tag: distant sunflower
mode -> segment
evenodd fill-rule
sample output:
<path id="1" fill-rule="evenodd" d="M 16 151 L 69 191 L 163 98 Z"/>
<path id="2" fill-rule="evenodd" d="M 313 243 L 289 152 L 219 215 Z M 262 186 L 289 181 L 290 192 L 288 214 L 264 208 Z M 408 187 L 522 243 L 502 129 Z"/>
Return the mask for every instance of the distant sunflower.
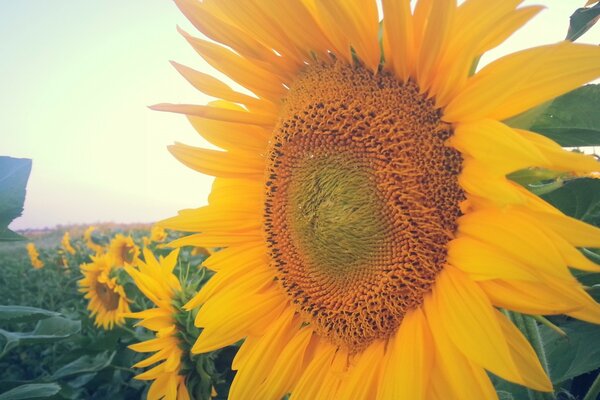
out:
<path id="1" fill-rule="evenodd" d="M 89 226 L 84 233 L 84 239 L 88 248 L 95 252 L 96 256 L 97 255 L 103 252 L 103 247 L 95 242 L 94 241 L 92 235 L 93 231 L 97 228 L 93 226 Z"/>
<path id="2" fill-rule="evenodd" d="M 113 255 L 116 264 L 122 266 L 128 264 L 132 264 L 134 260 L 138 257 L 139 253 L 139 248 L 135 244 L 132 237 L 129 236 L 127 237 L 121 234 L 117 234 L 111 241 L 109 247 L 109 253 Z"/>
<path id="3" fill-rule="evenodd" d="M 148 246 L 152 243 L 158 243 L 162 242 L 166 239 L 167 235 L 165 229 L 162 227 L 158 225 L 154 225 L 151 229 L 149 237 L 144 237 L 143 240 L 144 246 Z"/>
<path id="4" fill-rule="evenodd" d="M 156 105 L 155 109 L 186 114 L 198 133 L 225 152 L 177 144 L 169 150 L 190 168 L 216 177 L 207 207 L 185 211 L 163 223 L 166 228 L 198 233 L 175 241 L 173 245 L 227 248 L 210 256 L 205 265 L 217 272 L 188 305 L 202 305 L 195 322 L 203 329 L 192 351 L 209 352 L 246 338 L 232 366 L 237 372 L 230 391 L 230 399 L 278 399 L 290 391 L 292 399 L 497 399 L 486 371 L 542 392 L 553 388 L 526 338 L 495 306 L 530 314 L 564 314 L 599 324 L 600 308 L 569 272 L 570 268 L 599 272 L 600 268 L 585 258 L 576 247 L 600 247 L 600 230 L 567 216 L 505 177 L 513 171 L 533 167 L 584 174 L 599 170 L 599 164 L 591 157 L 569 152 L 539 134 L 509 127 L 503 121 L 600 76 L 600 47 L 563 42 L 521 51 L 495 61 L 470 76 L 476 59 L 502 42 L 541 10 L 538 6 L 517 8 L 521 1 L 466 0 L 458 7 L 455 0 L 417 1 L 413 13 L 409 0 L 384 0 L 381 31 L 376 1 L 298 1 L 176 0 L 177 5 L 195 26 L 213 42 L 182 34 L 207 62 L 255 94 L 251 96 L 234 91 L 216 78 L 174 63 L 178 71 L 200 91 L 221 99 L 208 105 Z"/>
<path id="5" fill-rule="evenodd" d="M 44 263 L 40 260 L 38 251 L 37 250 L 34 243 L 31 242 L 26 245 L 26 247 L 32 266 L 36 269 L 40 269 L 44 267 Z"/>
<path id="6" fill-rule="evenodd" d="M 61 243 L 62 246 L 64 250 L 68 252 L 69 254 L 73 255 L 77 252 L 76 251 L 72 246 L 70 240 L 70 236 L 69 232 L 65 232 L 62 238 Z"/>
<path id="7" fill-rule="evenodd" d="M 158 307 L 124 315 L 129 318 L 142 319 L 136 324 L 156 332 L 156 338 L 141 343 L 130 345 L 129 348 L 138 352 L 157 352 L 134 365 L 135 368 L 147 367 L 153 364 L 160 363 L 134 378 L 140 380 L 154 380 L 148 392 L 148 399 L 182 400 L 190 398 L 185 382 L 185 376 L 180 374 L 183 352 L 175 317 L 178 312 L 174 304 L 176 298 L 182 289 L 179 281 L 173 273 L 173 269 L 177 263 L 178 251 L 173 251 L 164 259 L 157 260 L 151 251 L 144 249 L 144 256 L 146 263 L 138 260 L 136 268 L 127 265 L 125 268 L 143 294 Z"/>
<path id="8" fill-rule="evenodd" d="M 80 268 L 84 277 L 78 282 L 80 287 L 79 291 L 85 294 L 85 298 L 89 300 L 87 309 L 91 312 L 91 316 L 95 318 L 95 326 L 101 326 L 108 331 L 116 325 L 122 325 L 125 320 L 122 314 L 130 312 L 129 303 L 123 287 L 117 282 L 117 278 L 111 275 L 118 267 L 110 253 L 98 256 L 92 256 L 92 262 L 87 264 L 82 264 Z"/>

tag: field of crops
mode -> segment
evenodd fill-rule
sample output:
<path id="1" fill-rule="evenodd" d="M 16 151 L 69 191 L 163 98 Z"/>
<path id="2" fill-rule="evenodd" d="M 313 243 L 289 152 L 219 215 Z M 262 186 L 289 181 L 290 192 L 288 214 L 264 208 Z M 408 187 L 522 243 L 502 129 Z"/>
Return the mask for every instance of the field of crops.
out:
<path id="1" fill-rule="evenodd" d="M 73 227 L 37 232 L 27 232 L 30 242 L 0 243 L 0 262 L 3 271 L 0 275 L 1 301 L 0 316 L 0 393 L 19 387 L 16 392 L 0 394 L 0 398 L 121 399 L 145 398 L 152 381 L 133 379 L 145 369 L 133 367 L 149 355 L 133 350 L 129 346 L 155 338 L 155 331 L 137 325 L 138 317 L 124 318 L 111 312 L 119 301 L 130 313 L 158 307 L 140 288 L 124 266 L 131 265 L 133 256 L 145 258 L 147 263 L 157 262 L 164 266 L 163 258 L 171 255 L 172 279 L 181 283 L 181 290 L 174 301 L 174 324 L 187 334 L 176 337 L 178 345 L 189 350 L 199 332 L 192 322 L 197 309 L 183 310 L 183 306 L 210 275 L 201 265 L 209 253 L 208 249 L 186 248 L 177 253 L 161 246 L 176 236 L 161 229 L 148 226 L 103 225 L 96 228 Z M 235 346 L 205 355 L 191 357 L 188 350 L 180 368 L 183 374 L 189 374 L 188 387 L 194 399 L 226 398 L 231 377 L 230 364 L 236 350 Z M 105 286 L 100 285 L 97 277 L 87 274 L 92 280 L 92 285 L 81 284 L 88 266 L 106 267 Z M 97 301 L 97 308 L 90 307 L 89 288 Z M 81 293 L 84 286 L 89 291 Z"/>

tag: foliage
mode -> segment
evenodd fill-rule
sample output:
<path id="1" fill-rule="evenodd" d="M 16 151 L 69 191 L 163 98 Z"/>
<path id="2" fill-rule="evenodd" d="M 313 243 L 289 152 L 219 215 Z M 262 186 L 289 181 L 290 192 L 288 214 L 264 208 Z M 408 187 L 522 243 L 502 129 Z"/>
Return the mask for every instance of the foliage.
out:
<path id="1" fill-rule="evenodd" d="M 133 326 L 134 320 L 130 320 L 127 325 L 107 331 L 95 327 L 87 309 L 87 302 L 78 291 L 77 281 L 81 279 L 80 264 L 90 262 L 94 253 L 85 242 L 82 229 L 71 230 L 73 255 L 64 250 L 64 230 L 60 229 L 39 235 L 33 239 L 46 266 L 41 269 L 33 269 L 22 242 L 0 245 L 0 264 L 4 270 L 0 277 L 0 289 L 3 294 L 0 309 L 0 370 L 0 395 L 0 399 L 34 398 L 81 399 L 113 399 L 142 398 L 148 389 L 147 382 L 132 379 L 144 370 L 131 368 L 145 356 L 132 351 L 127 346 L 151 338 L 150 332 Z M 237 350 L 234 346 L 205 356 L 189 356 L 185 364 L 189 371 L 202 372 L 203 379 L 194 379 L 191 389 L 198 399 L 208 398 L 215 388 L 219 399 L 226 398 L 232 377 L 231 362 Z M 151 235 L 147 226 L 125 231 L 117 227 L 95 229 L 90 239 L 105 251 L 109 251 L 111 239 L 118 234 L 130 235 L 138 247 L 144 244 L 157 255 L 167 256 L 171 249 L 162 248 L 161 243 L 178 237 L 175 233 L 166 234 L 154 228 Z M 200 265 L 209 252 L 185 248 L 181 251 L 175 271 L 181 282 L 187 282 L 188 290 L 184 296 L 190 297 L 210 276 Z M 139 311 L 153 307 L 122 269 L 116 277 L 125 288 L 133 311 Z M 200 332 L 193 325 L 192 314 L 180 321 L 189 329 L 187 340 L 192 343 Z"/>
<path id="2" fill-rule="evenodd" d="M 22 214 L 25 197 L 25 190 L 31 169 L 32 163 L 30 159 L 18 159 L 4 156 L 0 156 L 0 241 L 8 241 L 23 240 L 23 237 L 8 229 L 8 225 L 16 218 Z"/>

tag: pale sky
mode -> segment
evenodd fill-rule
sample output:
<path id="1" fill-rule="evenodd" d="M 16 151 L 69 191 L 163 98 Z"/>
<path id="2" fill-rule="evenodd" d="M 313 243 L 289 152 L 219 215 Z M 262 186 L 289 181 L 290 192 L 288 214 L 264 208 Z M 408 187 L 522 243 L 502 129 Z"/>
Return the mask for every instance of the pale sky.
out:
<path id="1" fill-rule="evenodd" d="M 14 229 L 50 227 L 60 224 L 110 222 L 151 222 L 174 215 L 179 209 L 197 207 L 205 204 L 212 180 L 179 164 L 166 150 L 166 146 L 176 141 L 198 146 L 206 145 L 182 116 L 148 110 L 147 105 L 163 102 L 204 104 L 210 99 L 193 89 L 167 62 L 173 60 L 196 69 L 213 72 L 176 31 L 175 26 L 179 25 L 189 32 L 196 32 L 170 0 L 0 0 L 0 155 L 33 158 L 33 169 L 29 182 L 24 214 L 10 226 Z M 545 1 L 525 1 L 525 4 L 544 4 L 549 8 L 499 48 L 485 56 L 483 63 L 516 50 L 563 39 L 568 25 L 568 17 L 584 0 L 549 0 Z M 578 41 L 600 44 L 600 27 L 595 27 Z"/>

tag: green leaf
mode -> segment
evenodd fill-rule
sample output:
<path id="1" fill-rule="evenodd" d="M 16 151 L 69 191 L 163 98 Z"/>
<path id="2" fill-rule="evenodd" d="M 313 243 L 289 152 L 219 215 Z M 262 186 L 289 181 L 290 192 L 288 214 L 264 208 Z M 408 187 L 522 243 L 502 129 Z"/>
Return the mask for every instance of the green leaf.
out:
<path id="1" fill-rule="evenodd" d="M 25 197 L 27 183 L 31 170 L 32 163 L 30 159 L 20 159 L 3 156 L 0 156 L 0 241 L 6 241 L 23 240 L 24 238 L 8 229 L 8 225 L 16 218 L 22 214 Z"/>
<path id="2" fill-rule="evenodd" d="M 39 384 L 33 383 L 19 386 L 1 394 L 0 395 L 0 400 L 18 400 L 22 399 L 45 398 L 53 396 L 59 392 L 61 388 L 57 383 L 47 383 Z"/>
<path id="3" fill-rule="evenodd" d="M 600 85 L 590 84 L 577 89 L 555 99 L 550 105 L 535 121 L 530 129 L 546 136 L 563 146 L 587 146 L 600 145 L 600 114 L 597 109 L 600 102 Z"/>
<path id="4" fill-rule="evenodd" d="M 540 330 L 550 368 L 550 378 L 555 385 L 559 383 L 594 370 L 600 367 L 600 346 L 598 346 L 598 337 L 600 337 L 600 326 L 586 323 L 579 321 L 568 321 L 560 326 L 567 333 L 567 337 L 563 337 L 547 327 L 541 327 Z"/>
<path id="5" fill-rule="evenodd" d="M 5 342 L 4 347 L 0 353 L 0 358 L 13 348 L 20 345 L 42 343 L 50 343 L 65 339 L 79 332 L 81 328 L 81 321 L 70 320 L 63 317 L 49 317 L 38 322 L 34 330 L 30 332 L 9 332 L 0 328 L 0 336 L 4 336 Z"/>
<path id="6" fill-rule="evenodd" d="M 85 355 L 62 367 L 53 374 L 50 379 L 55 380 L 73 375 L 85 373 L 96 372 L 110 365 L 116 353 L 117 352 L 103 352 L 95 356 Z"/>
<path id="7" fill-rule="evenodd" d="M 56 312 L 38 308 L 16 305 L 0 305 L 0 321 L 19 322 L 35 321 L 46 318 L 60 316 L 60 314 Z"/>
<path id="8" fill-rule="evenodd" d="M 574 41 L 580 37 L 592 27 L 597 22 L 600 17 L 600 3 L 590 8 L 578 8 L 571 16 L 569 29 L 565 40 Z"/>
<path id="9" fill-rule="evenodd" d="M 600 226 L 600 180 L 587 178 L 582 178 L 569 181 L 565 183 L 563 187 L 541 197 L 569 216 L 582 220 L 593 225 Z"/>
<path id="10" fill-rule="evenodd" d="M 514 128 L 518 128 L 522 129 L 529 130 L 541 116 L 545 113 L 548 108 L 552 103 L 552 101 L 548 101 L 538 106 L 508 119 L 503 122 Z"/>

